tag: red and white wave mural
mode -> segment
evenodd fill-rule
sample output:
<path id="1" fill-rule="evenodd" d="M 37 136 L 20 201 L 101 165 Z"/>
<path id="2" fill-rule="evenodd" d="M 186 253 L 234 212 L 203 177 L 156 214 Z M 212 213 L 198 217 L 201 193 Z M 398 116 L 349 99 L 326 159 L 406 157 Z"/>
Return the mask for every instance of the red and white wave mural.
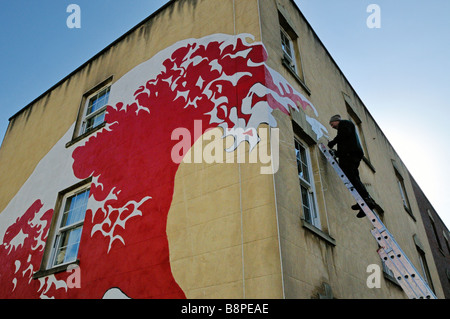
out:
<path id="1" fill-rule="evenodd" d="M 166 232 L 167 217 L 172 201 L 176 173 L 180 164 L 171 158 L 172 150 L 178 141 L 171 139 L 172 132 L 179 127 L 188 129 L 194 137 L 192 144 L 207 130 L 218 127 L 222 128 L 225 136 L 233 135 L 236 143 L 226 151 L 233 152 L 244 140 L 254 146 L 259 140 L 255 129 L 264 123 L 276 128 L 277 124 L 272 112 L 277 109 L 286 114 L 293 110 L 310 108 L 318 115 L 313 105 L 278 73 L 266 65 L 267 53 L 262 43 L 254 41 L 250 34 L 236 35 L 215 34 L 199 39 L 187 39 L 174 44 L 132 70 L 112 84 L 105 120 L 105 127 L 67 149 L 64 144 L 70 140 L 75 124 L 41 161 L 27 181 L 0 215 L 0 298 L 94 298 L 126 296 L 132 298 L 186 298 L 183 289 L 176 282 L 171 272 L 169 247 Z M 40 269 L 58 192 L 90 177 L 92 181 L 78 254 L 81 288 L 70 288 L 67 283 L 71 272 L 62 272 L 36 279 L 31 276 Z M 327 133 L 325 127 L 314 118 L 306 117 L 319 138 Z M 194 132 L 194 123 L 201 121 L 202 132 Z"/>

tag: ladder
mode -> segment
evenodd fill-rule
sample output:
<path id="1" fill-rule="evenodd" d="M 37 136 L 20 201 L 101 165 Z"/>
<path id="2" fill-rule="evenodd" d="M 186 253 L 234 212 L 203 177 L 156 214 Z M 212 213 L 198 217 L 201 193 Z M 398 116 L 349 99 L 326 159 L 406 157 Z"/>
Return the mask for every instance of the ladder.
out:
<path id="1" fill-rule="evenodd" d="M 335 157 L 333 152 L 328 149 L 325 145 L 319 143 L 319 148 L 341 179 L 367 217 L 374 227 L 371 232 L 377 241 L 380 247 L 377 252 L 385 264 L 387 268 L 391 270 L 397 282 L 410 299 L 436 299 L 435 295 L 428 285 L 420 275 L 411 262 L 401 249 L 397 242 L 382 222 L 376 213 L 371 210 L 353 186 L 340 167 Z"/>

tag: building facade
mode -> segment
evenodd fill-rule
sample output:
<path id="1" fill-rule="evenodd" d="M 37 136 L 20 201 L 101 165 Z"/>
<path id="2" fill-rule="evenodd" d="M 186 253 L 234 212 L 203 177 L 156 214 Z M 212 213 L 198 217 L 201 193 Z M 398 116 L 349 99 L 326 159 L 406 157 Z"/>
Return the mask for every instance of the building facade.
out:
<path id="1" fill-rule="evenodd" d="M 407 169 L 343 74 L 293 1 L 287 0 L 178 0 L 171 1 L 73 72 L 12 117 L 0 151 L 0 297 L 8 298 L 407 298 L 401 289 L 383 268 L 369 222 L 356 218 L 350 207 L 355 202 L 316 146 L 335 136 L 328 124 L 329 117 L 337 113 L 355 122 L 366 155 L 360 167 L 362 180 L 382 208 L 378 212 L 388 228 L 417 268 L 426 262 L 426 276 L 438 297 L 444 298 L 443 291 Z"/>
<path id="2" fill-rule="evenodd" d="M 428 199 L 412 176 L 410 176 L 414 192 L 418 205 L 419 209 L 426 231 L 436 266 L 439 274 L 439 278 L 443 289 L 445 298 L 450 300 L 450 232 L 440 217 L 437 213 Z M 423 249 L 419 246 L 418 249 L 419 253 L 422 254 Z"/>

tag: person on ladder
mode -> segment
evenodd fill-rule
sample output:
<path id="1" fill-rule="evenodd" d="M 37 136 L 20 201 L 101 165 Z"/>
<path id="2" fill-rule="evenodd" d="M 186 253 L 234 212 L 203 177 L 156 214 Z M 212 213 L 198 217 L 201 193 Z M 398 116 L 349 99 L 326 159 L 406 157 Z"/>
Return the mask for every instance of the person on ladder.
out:
<path id="1" fill-rule="evenodd" d="M 376 203 L 370 196 L 360 178 L 358 168 L 362 159 L 364 154 L 357 134 L 355 126 L 351 121 L 342 119 L 340 115 L 333 115 L 330 120 L 330 126 L 337 130 L 337 135 L 333 140 L 328 143 L 328 146 L 331 150 L 337 143 L 337 150 L 335 154 L 338 159 L 339 166 L 345 174 L 357 191 L 369 207 L 371 209 L 376 208 Z M 365 213 L 360 208 L 358 204 L 356 204 L 350 207 L 354 210 L 359 210 L 357 217 L 361 218 L 365 217 Z"/>

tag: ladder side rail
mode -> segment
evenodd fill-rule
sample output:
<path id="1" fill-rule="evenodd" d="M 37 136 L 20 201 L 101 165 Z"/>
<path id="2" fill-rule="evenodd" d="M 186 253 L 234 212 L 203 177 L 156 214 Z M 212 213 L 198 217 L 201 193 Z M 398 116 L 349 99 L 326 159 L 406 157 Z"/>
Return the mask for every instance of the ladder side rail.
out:
<path id="1" fill-rule="evenodd" d="M 378 242 L 380 246 L 378 253 L 386 265 L 393 273 L 398 284 L 403 288 L 410 298 L 430 298 L 433 296 L 424 284 L 421 278 L 416 276 L 417 271 L 407 258 L 403 258 L 406 256 L 398 245 L 390 240 L 390 236 L 393 236 L 387 231 L 383 231 L 381 234 L 377 229 L 373 229 L 372 234 Z M 414 294 L 410 294 L 409 290 L 414 291 Z"/>
<path id="2" fill-rule="evenodd" d="M 381 247 L 378 251 L 379 256 L 384 260 L 386 265 L 394 274 L 397 281 L 409 298 L 431 298 L 436 299 L 436 297 L 427 284 L 417 271 L 411 262 L 382 222 L 378 215 L 371 210 L 356 190 L 340 167 L 333 155 L 323 144 L 319 144 L 319 148 L 357 202 L 375 228 L 372 230 L 372 234 L 379 243 Z"/>
<path id="3" fill-rule="evenodd" d="M 434 293 L 431 289 L 418 270 L 416 269 L 411 261 L 403 251 L 390 232 L 386 240 L 389 245 L 394 249 L 390 256 L 395 262 L 402 263 L 407 271 L 409 275 L 405 279 L 414 281 L 423 293 L 423 297 L 436 299 L 437 298 Z"/>
<path id="4" fill-rule="evenodd" d="M 385 229 L 384 225 L 378 216 L 371 210 L 357 191 L 353 186 L 345 174 L 342 170 L 334 157 L 323 144 L 320 144 L 320 149 L 327 159 L 328 161 L 335 170 L 340 178 L 344 183 L 347 188 L 350 192 L 366 215 L 373 226 L 381 231 Z"/>
<path id="5" fill-rule="evenodd" d="M 403 278 L 401 271 L 393 262 L 388 256 L 385 250 L 381 248 L 377 251 L 380 257 L 384 262 L 387 267 L 392 271 L 397 282 L 406 294 L 410 299 L 419 298 L 420 298 L 420 294 L 416 292 L 416 287 L 413 287 L 411 283 L 407 281 L 403 280 L 399 280 L 399 278 Z"/>

